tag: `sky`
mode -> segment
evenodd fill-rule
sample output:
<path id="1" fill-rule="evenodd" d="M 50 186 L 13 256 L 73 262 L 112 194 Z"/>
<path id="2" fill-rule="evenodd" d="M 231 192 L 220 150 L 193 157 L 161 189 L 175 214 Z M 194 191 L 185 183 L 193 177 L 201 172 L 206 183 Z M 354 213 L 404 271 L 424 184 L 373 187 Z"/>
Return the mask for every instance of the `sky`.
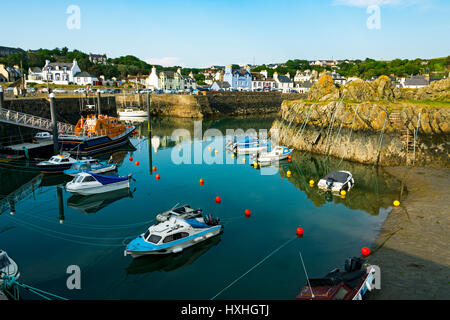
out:
<path id="1" fill-rule="evenodd" d="M 207 67 L 212 65 L 277 63 L 293 59 L 364 59 L 368 57 L 379 60 L 427 58 L 450 56 L 450 0 L 239 0 L 169 0 L 161 1 L 147 0 L 109 1 L 99 0 L 17 1 L 1 0 L 0 11 L 13 14 L 2 14 L 2 31 L 0 35 L 0 46 L 17 47 L 28 49 L 67 47 L 71 50 L 77 49 L 87 53 L 105 53 L 112 58 L 124 55 L 133 55 L 149 63 L 167 66 L 178 65 L 185 67 Z"/>

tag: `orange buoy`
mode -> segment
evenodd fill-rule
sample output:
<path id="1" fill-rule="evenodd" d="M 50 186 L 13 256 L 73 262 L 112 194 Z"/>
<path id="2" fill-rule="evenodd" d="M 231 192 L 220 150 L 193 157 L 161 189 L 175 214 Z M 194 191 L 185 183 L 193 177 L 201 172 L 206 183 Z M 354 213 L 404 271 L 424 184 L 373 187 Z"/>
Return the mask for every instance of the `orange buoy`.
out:
<path id="1" fill-rule="evenodd" d="M 204 179 L 200 179 L 199 181 L 200 185 L 204 185 Z"/>
<path id="2" fill-rule="evenodd" d="M 156 180 L 160 180 L 160 175 L 158 173 L 156 176 Z"/>
<path id="3" fill-rule="evenodd" d="M 152 169 L 154 173 L 155 172 L 157 171 L 157 167 L 155 166 L 154 165 Z"/>
<path id="4" fill-rule="evenodd" d="M 220 203 L 221 202 L 221 198 L 218 196 L 216 196 L 216 203 Z"/>
<path id="5" fill-rule="evenodd" d="M 367 256 L 371 254 L 369 253 L 371 253 L 369 248 L 365 247 L 364 246 L 361 250 L 361 252 L 363 256 Z"/>
<path id="6" fill-rule="evenodd" d="M 140 164 L 139 161 L 136 161 L 135 164 L 137 166 L 141 165 Z"/>
<path id="7" fill-rule="evenodd" d="M 130 163 L 131 162 L 133 161 L 133 157 L 131 155 L 129 158 Z"/>
<path id="8" fill-rule="evenodd" d="M 250 216 L 251 212 L 249 209 L 246 209 L 245 212 L 245 216 L 248 216 L 246 217 Z"/>
<path id="9" fill-rule="evenodd" d="M 297 227 L 296 233 L 298 236 L 302 236 L 304 232 L 302 228 L 300 226 L 298 229 Z"/>

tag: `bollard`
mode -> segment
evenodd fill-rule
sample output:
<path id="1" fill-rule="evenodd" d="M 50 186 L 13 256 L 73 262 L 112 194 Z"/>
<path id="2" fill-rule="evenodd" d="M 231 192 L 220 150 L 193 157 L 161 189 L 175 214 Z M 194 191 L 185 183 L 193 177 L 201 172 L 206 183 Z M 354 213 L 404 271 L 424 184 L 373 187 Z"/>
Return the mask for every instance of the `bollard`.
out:
<path id="1" fill-rule="evenodd" d="M 0 85 L 0 112 L 3 108 L 4 110 L 4 94 L 3 89 Z"/>
<path id="2" fill-rule="evenodd" d="M 55 96 L 55 94 L 50 92 L 49 97 L 50 105 L 50 109 L 52 125 L 53 136 L 54 154 L 58 154 L 59 149 L 58 148 L 58 135 L 57 120 L 55 104 L 54 100 Z"/>
<path id="3" fill-rule="evenodd" d="M 97 91 L 97 103 L 98 111 L 98 115 L 101 115 L 101 102 L 100 104 L 101 96 L 100 91 Z"/>

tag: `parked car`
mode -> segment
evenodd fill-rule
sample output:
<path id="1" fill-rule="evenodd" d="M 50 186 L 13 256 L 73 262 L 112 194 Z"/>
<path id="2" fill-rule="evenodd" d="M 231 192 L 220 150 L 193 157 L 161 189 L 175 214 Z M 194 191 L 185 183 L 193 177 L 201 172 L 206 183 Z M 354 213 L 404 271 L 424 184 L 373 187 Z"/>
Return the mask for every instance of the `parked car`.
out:
<path id="1" fill-rule="evenodd" d="M 152 90 L 150 89 L 142 89 L 140 92 L 140 94 L 143 94 L 152 93 Z"/>
<path id="2" fill-rule="evenodd" d="M 114 94 L 121 93 L 121 89 L 119 89 L 115 88 L 117 89 L 111 89 L 112 91 L 110 92 Z"/>
<path id="3" fill-rule="evenodd" d="M 79 88 L 75 90 L 74 89 L 74 93 L 85 93 L 86 91 L 86 89 L 84 88 Z"/>
<path id="4" fill-rule="evenodd" d="M 28 88 L 26 89 L 27 93 L 36 93 L 36 89 L 34 88 Z"/>
<path id="5" fill-rule="evenodd" d="M 55 93 L 68 93 L 68 90 L 60 88 L 56 88 L 52 91 Z"/>

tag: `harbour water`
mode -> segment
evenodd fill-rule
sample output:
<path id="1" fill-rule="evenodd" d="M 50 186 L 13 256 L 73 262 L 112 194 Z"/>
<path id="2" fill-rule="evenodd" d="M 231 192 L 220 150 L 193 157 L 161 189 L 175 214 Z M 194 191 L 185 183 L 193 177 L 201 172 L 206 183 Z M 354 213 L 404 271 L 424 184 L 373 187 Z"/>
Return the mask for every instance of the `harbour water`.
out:
<path id="1" fill-rule="evenodd" d="M 18 263 L 23 283 L 72 299 L 218 299 L 294 299 L 306 280 L 299 255 L 301 251 L 310 278 L 320 277 L 336 267 L 343 268 L 345 257 L 360 256 L 360 249 L 373 243 L 390 209 L 390 204 L 400 192 L 400 182 L 380 169 L 302 152 L 294 152 L 292 161 L 282 163 L 268 175 L 268 168 L 254 169 L 248 155 L 233 157 L 216 146 L 225 144 L 227 137 L 199 140 L 194 139 L 194 120 L 160 119 L 152 120 L 152 137 L 148 138 L 146 121 L 138 124 L 138 135 L 132 138 L 133 149 L 117 151 L 112 157 L 121 164 L 118 171 L 121 175 L 134 174 L 130 191 L 84 197 L 73 195 L 64 190 L 64 183 L 70 179 L 60 176 L 45 177 L 31 169 L 5 165 L 0 168 L 1 183 L 0 246 Z M 123 254 L 127 242 L 147 229 L 152 224 L 157 213 L 170 209 L 178 203 L 204 208 L 204 212 L 220 218 L 225 229 L 221 235 L 174 255 L 133 259 Z M 351 170 L 357 183 L 344 199 L 321 192 L 307 183 L 311 178 L 318 182 L 329 170 Z M 203 121 L 201 129 L 216 128 L 225 133 L 225 129 L 270 129 L 273 118 L 225 119 Z M 68 278 L 67 268 L 73 265 L 79 266 L 81 271 L 81 289 L 68 290 L 66 283 Z M 202 163 L 174 163 L 187 150 L 192 150 L 191 159 L 199 145 L 203 155 Z M 174 129 L 185 128 L 192 138 L 171 138 Z M 304 228 L 304 236 L 298 239 L 295 232 L 298 227 Z M 223 164 L 211 163 L 216 157 L 221 157 Z M 251 217 L 245 217 L 244 209 L 251 209 Z M 216 195 L 222 198 L 220 205 L 215 202 Z M 205 185 L 198 184 L 202 177 Z M 286 177 L 288 169 L 293 175 Z"/>

